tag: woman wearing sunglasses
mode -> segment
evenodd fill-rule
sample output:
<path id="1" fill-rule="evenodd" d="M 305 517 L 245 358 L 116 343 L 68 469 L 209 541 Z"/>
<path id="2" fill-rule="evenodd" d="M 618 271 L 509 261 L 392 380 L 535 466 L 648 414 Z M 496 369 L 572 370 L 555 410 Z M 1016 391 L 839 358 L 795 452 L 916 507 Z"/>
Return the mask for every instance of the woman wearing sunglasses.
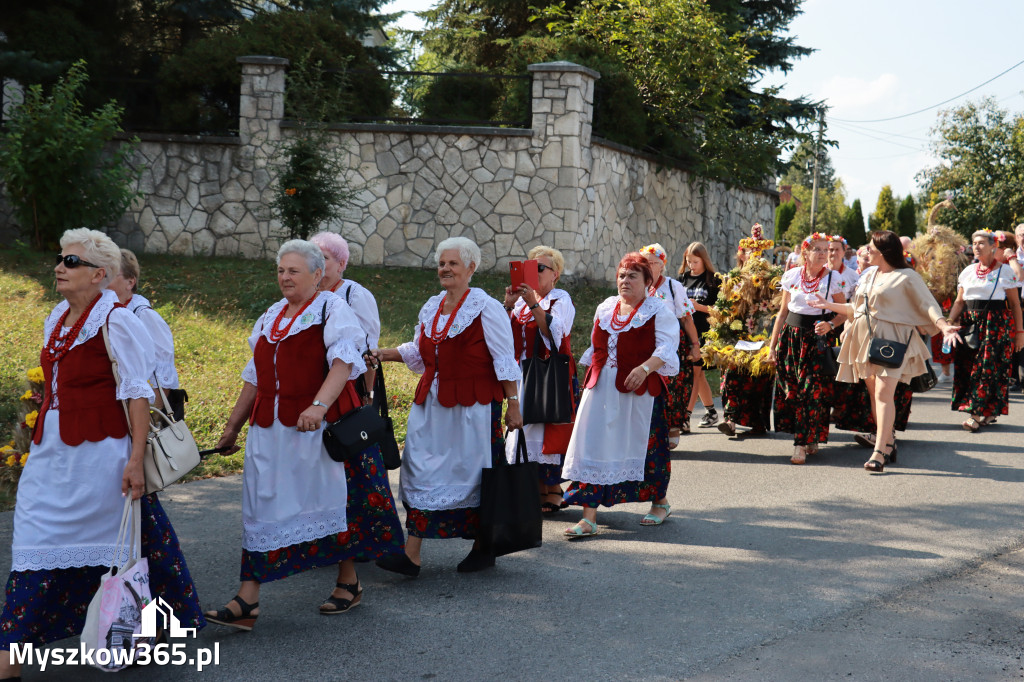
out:
<path id="1" fill-rule="evenodd" d="M 545 246 L 536 246 L 529 251 L 527 257 L 538 262 L 538 289 L 534 290 L 525 283 L 514 289 L 510 286 L 505 288 L 504 305 L 510 316 L 517 360 L 521 364 L 538 350 L 541 358 L 548 358 L 553 350 L 570 357 L 570 367 L 574 380 L 576 363 L 572 357 L 570 337 L 576 311 L 568 291 L 556 287 L 564 267 L 564 258 L 558 250 Z M 523 429 L 530 461 L 539 462 L 539 483 L 542 513 L 553 514 L 564 508 L 561 470 L 571 425 L 527 424 Z M 519 435 L 515 431 L 506 441 L 506 454 L 510 462 L 514 462 Z M 577 387 L 569 386 L 574 395 Z M 522 396 L 520 383 L 520 401 Z"/>
<path id="2" fill-rule="evenodd" d="M 11 665 L 9 653 L 11 643 L 42 645 L 81 633 L 88 605 L 113 560 L 125 494 L 141 500 L 142 555 L 148 558 L 151 593 L 165 598 L 185 628 L 205 625 L 193 584 L 174 531 L 155 494 L 146 496 L 142 461 L 149 425 L 149 401 L 155 396 L 147 380 L 155 369 L 155 354 L 147 330 L 135 315 L 119 305 L 117 295 L 106 287 L 119 272 L 121 257 L 118 247 L 102 232 L 83 228 L 66 231 L 59 242 L 62 249 L 54 268 L 57 292 L 64 297 L 45 320 L 41 363 L 46 379 L 46 391 L 35 428 L 30 455 L 18 485 L 12 548 L 12 569 L 6 586 L 6 601 L 0 623 L 0 678 L 20 675 L 20 666 Z M 101 330 L 107 326 L 111 350 L 119 365 L 120 384 L 116 384 Z M 121 401 L 128 401 L 129 423 Z"/>

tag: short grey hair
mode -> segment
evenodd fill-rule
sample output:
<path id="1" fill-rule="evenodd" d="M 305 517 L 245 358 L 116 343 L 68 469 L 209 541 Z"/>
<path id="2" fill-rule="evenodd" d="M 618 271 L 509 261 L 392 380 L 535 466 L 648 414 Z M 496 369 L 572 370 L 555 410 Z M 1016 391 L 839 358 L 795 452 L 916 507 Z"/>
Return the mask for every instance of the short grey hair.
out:
<path id="1" fill-rule="evenodd" d="M 277 265 L 280 265 L 282 257 L 290 253 L 295 253 L 304 257 L 311 273 L 318 269 L 323 272 L 325 265 L 325 259 L 319 246 L 309 241 L 298 239 L 293 239 L 282 244 L 277 253 L 276 260 Z"/>
<path id="2" fill-rule="evenodd" d="M 451 250 L 457 250 L 460 258 L 466 267 L 475 264 L 479 269 L 481 258 L 481 251 L 478 245 L 470 239 L 465 237 L 453 237 L 444 240 L 439 243 L 436 250 L 436 258 L 439 264 L 443 252 Z"/>
<path id="3" fill-rule="evenodd" d="M 62 249 L 72 245 L 79 245 L 83 247 L 82 259 L 88 261 L 105 270 L 105 277 L 101 284 L 104 289 L 120 273 L 121 261 L 121 250 L 105 233 L 95 230 L 82 227 L 65 231 L 60 240 L 60 245 Z"/>

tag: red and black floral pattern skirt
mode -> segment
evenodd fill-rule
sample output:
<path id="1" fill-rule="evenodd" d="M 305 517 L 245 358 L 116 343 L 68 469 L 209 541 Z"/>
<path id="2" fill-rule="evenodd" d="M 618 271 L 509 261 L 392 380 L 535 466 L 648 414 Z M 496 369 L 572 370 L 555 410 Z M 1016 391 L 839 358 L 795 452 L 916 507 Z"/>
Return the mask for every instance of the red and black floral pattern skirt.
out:
<path id="1" fill-rule="evenodd" d="M 833 389 L 834 421 L 836 428 L 842 430 L 872 433 L 876 432 L 876 424 L 871 411 L 871 397 L 863 380 L 856 383 L 836 381 Z M 906 430 L 911 410 L 913 394 L 908 384 L 900 382 L 897 386 L 894 397 L 896 410 L 894 429 L 900 431 Z"/>
<path id="2" fill-rule="evenodd" d="M 749 427 L 758 431 L 770 429 L 770 419 L 772 407 L 772 393 L 775 383 L 775 377 L 771 374 L 756 377 L 740 369 L 730 369 L 723 372 L 721 383 L 724 419 L 738 425 Z"/>
<path id="3" fill-rule="evenodd" d="M 666 378 L 668 387 L 665 403 L 665 417 L 670 428 L 678 428 L 688 419 L 687 410 L 693 390 L 694 378 L 694 368 L 689 356 L 692 346 L 691 342 L 685 332 L 681 330 L 679 347 L 680 371 L 676 376 Z"/>
<path id="4" fill-rule="evenodd" d="M 774 405 L 775 431 L 793 433 L 795 445 L 801 446 L 827 442 L 829 433 L 829 416 L 832 403 L 832 390 L 834 378 L 825 374 L 817 336 L 813 329 L 804 329 L 785 324 L 781 333 L 776 353 L 777 365 Z"/>
<path id="5" fill-rule="evenodd" d="M 978 324 L 981 344 L 979 350 L 972 350 L 965 344 L 958 344 L 954 351 L 954 377 L 952 395 L 952 410 L 985 417 L 1008 414 L 1009 393 L 1014 353 L 1013 317 L 1008 309 L 998 310 L 965 310 L 960 319 L 961 327 Z"/>

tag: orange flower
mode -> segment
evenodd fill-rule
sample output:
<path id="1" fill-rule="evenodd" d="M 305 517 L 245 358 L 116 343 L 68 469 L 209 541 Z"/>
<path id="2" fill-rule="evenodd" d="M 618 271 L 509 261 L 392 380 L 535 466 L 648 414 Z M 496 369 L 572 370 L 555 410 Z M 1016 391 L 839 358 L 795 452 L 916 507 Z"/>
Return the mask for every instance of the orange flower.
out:
<path id="1" fill-rule="evenodd" d="M 293 187 L 294 188 L 287 188 L 284 193 L 288 196 L 293 196 L 297 193 L 297 189 Z"/>

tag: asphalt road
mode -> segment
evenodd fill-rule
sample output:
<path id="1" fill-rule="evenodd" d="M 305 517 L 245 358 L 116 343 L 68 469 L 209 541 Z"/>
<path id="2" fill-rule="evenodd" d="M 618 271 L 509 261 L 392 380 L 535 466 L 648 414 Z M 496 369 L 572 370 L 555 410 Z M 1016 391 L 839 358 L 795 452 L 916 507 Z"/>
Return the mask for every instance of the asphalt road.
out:
<path id="1" fill-rule="evenodd" d="M 948 405 L 949 389 L 915 397 L 910 428 L 900 441 L 899 465 L 870 476 L 861 466 L 870 452 L 857 446 L 848 432 L 833 432 L 832 442 L 802 467 L 789 465 L 790 437 L 730 440 L 714 429 L 693 429 L 674 454 L 669 496 L 674 513 L 662 527 L 642 528 L 638 523 L 646 505 L 626 505 L 599 512 L 600 536 L 570 543 L 559 534 L 580 515 L 571 509 L 546 522 L 544 547 L 500 559 L 495 571 L 459 576 L 454 567 L 470 548 L 467 540 L 426 541 L 422 576 L 412 581 L 365 564 L 359 571 L 365 590 L 363 603 L 350 614 L 323 618 L 316 609 L 333 584 L 334 569 L 313 571 L 265 586 L 261 598 L 262 614 L 252 634 L 210 626 L 187 642 L 187 652 L 219 646 L 219 664 L 200 673 L 183 667 L 150 667 L 120 672 L 120 680 L 478 680 L 683 679 L 706 680 L 1004 680 L 1024 677 L 1021 654 L 1024 637 L 1024 399 L 1015 394 L 1008 417 L 979 434 L 964 433 Z M 161 497 L 180 537 L 204 605 L 220 606 L 236 590 L 240 551 L 240 477 L 178 485 Z M 27 667 L 27 680 L 111 679 L 93 669 Z M 0 566 L 9 561 L 12 513 L 0 515 Z"/>

